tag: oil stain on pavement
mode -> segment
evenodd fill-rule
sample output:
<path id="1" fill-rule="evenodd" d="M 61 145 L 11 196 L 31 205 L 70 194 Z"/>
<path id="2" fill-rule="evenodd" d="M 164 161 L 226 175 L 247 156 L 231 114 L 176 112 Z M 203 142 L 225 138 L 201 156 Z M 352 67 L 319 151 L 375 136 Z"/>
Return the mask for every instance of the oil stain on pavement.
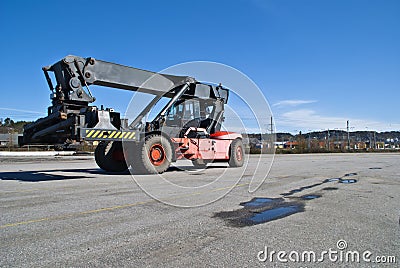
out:
<path id="1" fill-rule="evenodd" d="M 292 201 L 288 201 L 284 198 L 253 198 L 252 200 L 240 204 L 243 208 L 233 211 L 226 211 L 215 213 L 214 217 L 222 218 L 227 222 L 229 226 L 238 227 L 250 226 L 259 224 L 275 220 L 286 217 L 293 214 L 304 211 L 305 207 L 304 203 L 301 199 Z"/>
<path id="2" fill-rule="evenodd" d="M 227 222 L 228 226 L 239 227 L 251 226 L 268 222 L 284 218 L 297 213 L 304 212 L 305 210 L 305 203 L 323 196 L 319 193 L 315 193 L 294 197 L 291 195 L 328 183 L 335 183 L 349 184 L 356 183 L 357 179 L 349 179 L 348 177 L 356 176 L 358 173 L 349 173 L 340 178 L 336 178 L 326 179 L 322 182 L 294 189 L 288 192 L 281 194 L 282 198 L 256 197 L 249 201 L 241 203 L 242 208 L 234 211 L 224 211 L 215 213 L 213 217 L 220 218 Z M 338 187 L 326 187 L 321 190 L 327 191 L 338 190 Z"/>

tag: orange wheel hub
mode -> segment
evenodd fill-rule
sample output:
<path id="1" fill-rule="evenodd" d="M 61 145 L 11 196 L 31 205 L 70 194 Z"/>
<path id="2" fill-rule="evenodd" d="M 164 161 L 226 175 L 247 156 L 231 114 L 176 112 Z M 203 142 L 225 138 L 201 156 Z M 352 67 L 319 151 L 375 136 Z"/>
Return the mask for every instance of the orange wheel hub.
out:
<path id="1" fill-rule="evenodd" d="M 238 161 L 241 161 L 243 156 L 242 148 L 240 147 L 238 147 L 236 151 L 236 157 Z"/>
<path id="2" fill-rule="evenodd" d="M 149 151 L 149 158 L 152 164 L 156 166 L 158 166 L 162 164 L 165 160 L 165 151 L 162 145 L 160 144 L 156 144 L 152 145 Z"/>

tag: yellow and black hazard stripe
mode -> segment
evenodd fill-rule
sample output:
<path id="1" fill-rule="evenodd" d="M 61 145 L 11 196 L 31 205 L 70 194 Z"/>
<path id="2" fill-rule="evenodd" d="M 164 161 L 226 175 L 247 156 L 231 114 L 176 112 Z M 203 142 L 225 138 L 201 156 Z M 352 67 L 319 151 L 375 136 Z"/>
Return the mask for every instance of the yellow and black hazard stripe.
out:
<path id="1" fill-rule="evenodd" d="M 127 131 L 111 130 L 107 130 L 101 129 L 103 130 L 95 129 L 85 129 L 84 136 L 85 140 L 121 140 L 119 139 L 135 140 L 137 136 L 135 131 Z"/>

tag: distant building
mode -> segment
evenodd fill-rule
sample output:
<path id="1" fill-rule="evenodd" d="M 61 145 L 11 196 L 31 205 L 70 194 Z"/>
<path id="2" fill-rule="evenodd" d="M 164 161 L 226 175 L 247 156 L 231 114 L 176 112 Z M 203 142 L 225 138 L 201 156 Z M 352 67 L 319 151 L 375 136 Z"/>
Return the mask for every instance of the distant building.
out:
<path id="1" fill-rule="evenodd" d="M 296 141 L 290 141 L 285 143 L 284 148 L 290 148 L 294 149 L 298 147 L 299 143 Z"/>
<path id="2" fill-rule="evenodd" d="M 262 144 L 260 140 L 256 138 L 249 138 L 249 143 L 252 148 L 262 148 Z"/>
<path id="3" fill-rule="evenodd" d="M 16 134 L 0 134 L 0 147 L 18 146 L 18 136 L 20 136 L 23 134 L 19 134 L 15 133 Z"/>
<path id="4" fill-rule="evenodd" d="M 278 149 L 283 149 L 285 146 L 286 142 L 284 141 L 282 142 L 275 142 L 274 145 L 275 143 L 275 148 Z"/>

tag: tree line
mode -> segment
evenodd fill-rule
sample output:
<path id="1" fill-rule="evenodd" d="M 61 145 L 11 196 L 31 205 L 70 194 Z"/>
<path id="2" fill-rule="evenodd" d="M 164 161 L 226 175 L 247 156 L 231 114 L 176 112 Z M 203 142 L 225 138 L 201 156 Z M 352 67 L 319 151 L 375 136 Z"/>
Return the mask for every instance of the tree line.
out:
<path id="1" fill-rule="evenodd" d="M 23 133 L 23 126 L 27 124 L 32 122 L 30 121 L 15 121 L 8 117 L 3 120 L 3 118 L 0 118 L 0 133 L 4 134 L 5 133 Z"/>

